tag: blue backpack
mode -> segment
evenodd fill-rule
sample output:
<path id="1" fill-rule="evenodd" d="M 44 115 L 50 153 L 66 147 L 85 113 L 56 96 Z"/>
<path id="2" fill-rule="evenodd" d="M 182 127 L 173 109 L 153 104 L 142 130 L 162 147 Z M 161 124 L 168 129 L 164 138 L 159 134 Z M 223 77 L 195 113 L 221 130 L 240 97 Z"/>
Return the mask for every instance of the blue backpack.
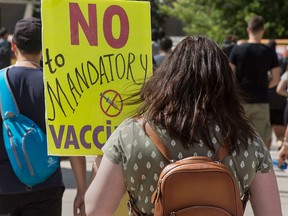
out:
<path id="1" fill-rule="evenodd" d="M 3 122 L 3 135 L 5 147 L 12 167 L 16 175 L 21 182 L 27 186 L 32 187 L 44 181 L 55 172 L 59 165 L 59 158 L 56 156 L 49 156 L 47 150 L 47 143 L 46 136 L 36 123 L 27 117 L 19 113 L 18 108 L 7 78 L 7 68 L 0 70 L 0 105 Z"/>

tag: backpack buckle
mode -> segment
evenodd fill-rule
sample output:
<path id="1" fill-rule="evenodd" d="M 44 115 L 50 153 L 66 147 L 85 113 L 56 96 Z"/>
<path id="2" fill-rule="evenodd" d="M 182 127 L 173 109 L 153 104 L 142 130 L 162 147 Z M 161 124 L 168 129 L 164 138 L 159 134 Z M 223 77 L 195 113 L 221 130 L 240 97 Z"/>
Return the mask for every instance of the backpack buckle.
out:
<path id="1" fill-rule="evenodd" d="M 5 115 L 7 118 L 11 118 L 15 117 L 15 113 L 8 111 L 6 113 L 5 111 Z"/>

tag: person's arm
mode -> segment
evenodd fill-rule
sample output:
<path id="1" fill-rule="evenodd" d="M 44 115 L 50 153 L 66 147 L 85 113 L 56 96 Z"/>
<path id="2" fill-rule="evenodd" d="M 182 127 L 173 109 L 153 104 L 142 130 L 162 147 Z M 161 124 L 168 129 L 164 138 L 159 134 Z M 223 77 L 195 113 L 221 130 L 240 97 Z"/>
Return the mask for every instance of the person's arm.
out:
<path id="1" fill-rule="evenodd" d="M 281 205 L 281 204 L 278 187 L 276 177 L 274 171 L 273 171 L 266 173 L 262 173 L 256 174 L 254 179 L 250 187 L 251 196 L 250 199 L 251 205 L 255 216 L 282 216 Z"/>
<path id="2" fill-rule="evenodd" d="M 115 164 L 113 163 L 104 155 L 102 160 L 98 171 L 96 176 L 93 180 L 88 189 L 85 195 L 85 202 L 86 212 L 87 216 L 94 216 L 98 215 L 105 216 L 112 216 L 116 210 L 122 198 L 126 191 L 123 172 L 121 165 Z"/>
<path id="3" fill-rule="evenodd" d="M 284 136 L 284 140 L 278 154 L 278 160 L 279 166 L 282 166 L 288 157 L 288 142 L 287 144 L 288 136 L 288 126 L 286 126 L 285 134 Z"/>
<path id="4" fill-rule="evenodd" d="M 280 66 L 279 66 L 272 68 L 271 71 L 269 83 L 268 88 L 272 88 L 277 86 L 280 80 L 281 70 Z"/>
<path id="5" fill-rule="evenodd" d="M 232 70 L 233 74 L 234 82 L 237 83 L 236 73 L 237 67 L 237 66 L 231 63 L 230 62 L 230 66 Z"/>
<path id="6" fill-rule="evenodd" d="M 287 97 L 288 97 L 287 86 L 287 80 L 285 79 L 281 79 L 278 85 L 277 84 L 276 92 L 280 95 Z"/>
<path id="7" fill-rule="evenodd" d="M 236 72 L 236 68 L 237 69 L 236 65 L 235 65 L 231 63 L 230 62 L 230 66 L 235 76 Z"/>
<path id="8" fill-rule="evenodd" d="M 87 188 L 86 175 L 86 160 L 85 156 L 71 156 L 70 158 L 69 156 L 71 166 L 73 171 L 74 176 L 76 181 L 77 189 L 76 195 L 74 199 L 73 208 L 73 210 L 74 216 L 83 216 L 87 215 L 85 213 L 84 196 Z"/>
<path id="9" fill-rule="evenodd" d="M 288 157 L 288 145 L 287 141 L 284 141 L 278 154 L 279 156 L 278 155 L 279 166 L 282 166 Z"/>
<path id="10" fill-rule="evenodd" d="M 92 167 L 92 169 L 90 179 L 90 183 L 92 182 L 95 177 L 100 166 L 101 161 L 103 156 L 102 155 L 100 156 L 95 156 L 94 161 Z"/>

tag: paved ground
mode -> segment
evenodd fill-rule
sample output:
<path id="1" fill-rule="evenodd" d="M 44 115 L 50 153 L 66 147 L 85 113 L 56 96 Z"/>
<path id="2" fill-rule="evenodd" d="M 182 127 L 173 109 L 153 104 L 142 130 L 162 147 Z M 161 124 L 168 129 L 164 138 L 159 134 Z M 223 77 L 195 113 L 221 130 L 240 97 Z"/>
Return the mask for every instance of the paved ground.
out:
<path id="1" fill-rule="evenodd" d="M 63 199 L 63 216 L 73 216 L 73 200 L 75 196 L 76 192 L 75 182 L 74 179 L 72 171 L 68 160 L 65 160 L 61 162 L 62 172 L 63 170 L 63 176 L 66 188 Z M 282 206 L 283 216 L 288 216 L 288 169 L 284 171 L 282 171 L 276 167 L 275 169 L 280 192 Z M 87 161 L 87 178 L 88 180 L 90 175 L 90 171 L 92 164 L 93 158 L 88 156 Z M 117 216 L 122 216 L 128 215 L 123 213 L 126 208 L 125 204 L 123 201 L 122 210 L 117 211 L 119 212 L 114 215 Z M 245 212 L 245 216 L 253 216 L 253 211 L 252 213 L 251 207 L 248 202 L 248 205 Z M 277 157 L 277 151 L 275 146 L 272 146 L 271 153 L 272 157 L 275 158 Z"/>

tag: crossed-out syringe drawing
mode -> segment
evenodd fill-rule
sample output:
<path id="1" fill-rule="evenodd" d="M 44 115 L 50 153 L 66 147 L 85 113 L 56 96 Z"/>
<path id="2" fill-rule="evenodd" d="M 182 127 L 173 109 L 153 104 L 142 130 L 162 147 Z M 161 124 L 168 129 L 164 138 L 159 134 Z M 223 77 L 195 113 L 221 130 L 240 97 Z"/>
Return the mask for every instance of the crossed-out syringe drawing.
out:
<path id="1" fill-rule="evenodd" d="M 123 103 L 121 95 L 116 91 L 114 90 L 107 90 L 105 91 L 100 93 L 100 107 L 104 114 L 110 117 L 114 117 L 118 116 L 121 112 L 123 108 Z"/>

